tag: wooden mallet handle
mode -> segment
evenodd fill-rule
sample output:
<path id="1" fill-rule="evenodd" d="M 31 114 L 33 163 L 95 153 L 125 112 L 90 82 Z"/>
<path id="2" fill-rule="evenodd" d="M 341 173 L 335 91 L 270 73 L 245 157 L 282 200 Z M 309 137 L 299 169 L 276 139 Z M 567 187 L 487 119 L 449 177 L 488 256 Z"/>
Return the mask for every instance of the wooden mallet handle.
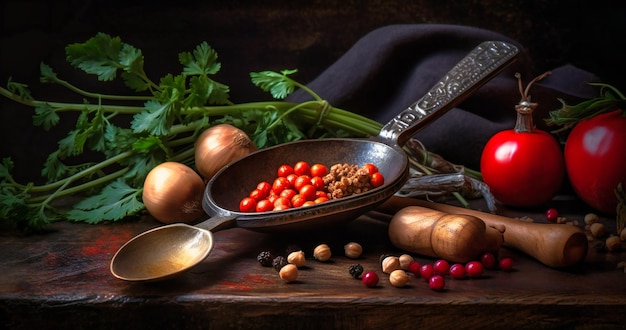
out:
<path id="1" fill-rule="evenodd" d="M 420 206 L 452 214 L 466 214 L 475 216 L 483 220 L 488 226 L 499 227 L 505 226 L 503 245 L 523 252 L 550 267 L 558 268 L 572 266 L 585 260 L 589 244 L 586 235 L 580 227 L 561 224 L 550 224 L 526 222 L 499 215 L 443 204 L 412 198 L 406 198 L 394 196 L 377 208 L 377 210 L 388 214 L 393 214 L 402 208 L 409 206 Z"/>

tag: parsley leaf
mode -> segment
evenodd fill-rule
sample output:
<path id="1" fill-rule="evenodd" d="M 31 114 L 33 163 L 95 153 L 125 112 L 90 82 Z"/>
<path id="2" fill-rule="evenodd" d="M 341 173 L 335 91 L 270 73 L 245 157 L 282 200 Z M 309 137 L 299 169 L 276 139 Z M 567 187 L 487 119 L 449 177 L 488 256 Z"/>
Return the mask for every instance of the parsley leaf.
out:
<path id="1" fill-rule="evenodd" d="M 298 72 L 295 68 L 294 70 L 282 70 L 280 74 L 272 71 L 252 72 L 250 75 L 252 83 L 259 87 L 266 92 L 269 91 L 274 98 L 279 99 L 284 99 L 293 92 L 297 84 L 295 81 L 287 76 Z"/>
<path id="2" fill-rule="evenodd" d="M 193 75 L 210 75 L 215 74 L 221 69 L 221 64 L 217 60 L 217 52 L 209 46 L 207 42 L 203 42 L 196 47 L 192 54 L 188 52 L 183 52 L 179 54 L 179 61 L 184 66 L 183 71 L 184 74 Z"/>
<path id="3" fill-rule="evenodd" d="M 80 221 L 93 224 L 107 220 L 116 221 L 128 216 L 134 215 L 143 210 L 144 206 L 139 199 L 142 192 L 142 188 L 135 188 L 131 187 L 122 180 L 119 179 L 112 182 L 106 186 L 97 194 L 84 199 L 74 205 L 74 209 L 67 212 L 67 219 L 71 221 Z"/>
<path id="4" fill-rule="evenodd" d="M 33 124 L 36 126 L 42 126 L 45 131 L 49 131 L 53 127 L 57 125 L 60 120 L 60 118 L 55 109 L 47 103 L 35 107 L 35 115 L 33 115 Z"/>

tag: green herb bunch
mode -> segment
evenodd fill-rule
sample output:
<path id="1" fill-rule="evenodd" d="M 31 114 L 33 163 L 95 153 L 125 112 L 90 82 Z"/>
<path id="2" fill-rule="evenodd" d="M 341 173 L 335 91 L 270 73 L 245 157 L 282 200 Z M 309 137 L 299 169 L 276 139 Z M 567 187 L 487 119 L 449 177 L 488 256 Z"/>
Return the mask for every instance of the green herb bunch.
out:
<path id="1" fill-rule="evenodd" d="M 107 95 L 83 90 L 58 77 L 51 67 L 41 63 L 41 82 L 61 85 L 82 97 L 83 103 L 64 103 L 38 100 L 32 97 L 27 85 L 9 80 L 6 88 L 0 87 L 0 94 L 15 101 L 34 108 L 33 124 L 47 130 L 58 124 L 63 112 L 78 112 L 77 124 L 58 143 L 58 148 L 49 154 L 42 170 L 46 183 L 42 185 L 17 183 L 11 175 L 14 164 L 10 158 L 3 158 L 0 167 L 0 218 L 24 229 L 39 229 L 57 219 L 91 223 L 115 221 L 144 212 L 141 196 L 143 181 L 150 170 L 164 161 L 174 161 L 194 166 L 194 141 L 201 131 L 216 124 L 228 123 L 245 131 L 259 148 L 302 139 L 332 137 L 360 137 L 377 135 L 382 127 L 380 123 L 350 112 L 333 107 L 308 88 L 289 77 L 297 70 L 267 71 L 250 74 L 252 83 L 271 94 L 273 101 L 235 104 L 229 98 L 229 87 L 212 79 L 220 70 L 217 53 L 204 41 L 192 51 L 178 54 L 182 72 L 177 75 L 168 74 L 154 82 L 144 70 L 144 59 L 141 50 L 101 32 L 85 42 L 68 45 L 65 50 L 67 61 L 74 67 L 97 76 L 98 80 L 105 82 L 121 78 L 126 86 L 132 91 L 132 95 Z M 297 87 L 311 94 L 312 100 L 300 103 L 284 101 Z M 75 164 L 71 160 L 88 151 L 99 154 L 99 161 Z M 73 196 L 78 201 L 68 209 L 58 202 L 59 198 Z M 131 120 L 119 120 L 115 117 L 127 117 Z M 126 122 L 128 127 L 122 126 L 116 122 Z"/>

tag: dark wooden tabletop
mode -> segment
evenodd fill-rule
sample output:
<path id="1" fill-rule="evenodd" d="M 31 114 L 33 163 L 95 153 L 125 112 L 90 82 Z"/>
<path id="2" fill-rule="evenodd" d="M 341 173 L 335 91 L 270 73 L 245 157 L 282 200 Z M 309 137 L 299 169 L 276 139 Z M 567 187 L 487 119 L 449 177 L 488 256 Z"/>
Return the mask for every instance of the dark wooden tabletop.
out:
<path id="1" fill-rule="evenodd" d="M 445 328 L 497 328 L 620 329 L 626 326 L 626 275 L 622 269 L 615 269 L 618 263 L 626 260 L 626 252 L 606 253 L 590 248 L 584 263 L 567 269 L 550 268 L 528 256 L 507 248 L 501 248 L 500 257 L 509 256 L 514 259 L 514 271 L 488 270 L 482 278 L 457 280 L 447 277 L 445 291 L 432 291 L 423 279 L 412 277 L 406 287 L 398 288 L 389 285 L 388 276 L 381 272 L 379 259 L 382 254 L 402 254 L 389 243 L 386 223 L 364 215 L 343 227 L 312 233 L 286 234 L 265 234 L 237 228 L 215 232 L 215 248 L 207 259 L 187 273 L 167 281 L 152 283 L 133 283 L 120 280 L 110 275 L 109 264 L 117 249 L 134 236 L 160 224 L 149 217 L 104 225 L 92 225 L 62 222 L 54 223 L 46 234 L 25 236 L 10 230 L 0 231 L 0 326 L 9 329 L 66 328 L 99 329 L 133 328 L 138 329 L 171 329 L 282 328 L 286 329 Z M 269 249 L 279 254 L 294 248 L 301 248 L 308 257 L 305 267 L 300 270 L 297 281 L 286 284 L 272 267 L 262 267 L 256 260 L 257 253 Z M 348 267 L 357 262 L 380 275 L 380 282 L 376 288 L 368 288 L 349 274 Z M 585 211 L 575 202 L 565 201 L 557 206 L 568 219 L 581 221 Z M 312 259 L 312 248 L 319 243 L 329 243 L 334 255 L 327 263 Z M 364 248 L 364 254 L 357 261 L 343 256 L 343 245 L 350 241 L 359 242 Z M 542 214 L 500 209 L 498 213 L 513 217 L 526 215 L 542 220 Z M 412 255 L 419 263 L 432 263 L 434 258 Z M 614 219 L 602 217 L 603 222 L 614 226 Z"/>

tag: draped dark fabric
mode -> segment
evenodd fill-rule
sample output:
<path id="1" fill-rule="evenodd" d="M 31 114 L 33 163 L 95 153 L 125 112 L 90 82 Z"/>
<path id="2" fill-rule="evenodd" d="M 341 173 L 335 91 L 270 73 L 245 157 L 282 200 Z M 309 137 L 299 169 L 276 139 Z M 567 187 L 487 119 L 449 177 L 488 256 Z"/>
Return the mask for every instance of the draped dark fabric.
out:
<path id="1" fill-rule="evenodd" d="M 515 107 L 521 97 L 515 73 L 520 72 L 524 87 L 528 82 L 544 72 L 534 72 L 531 59 L 532 49 L 527 49 L 518 42 L 496 32 L 467 26 L 428 24 L 387 26 L 375 30 L 361 38 L 341 57 L 307 85 L 334 106 L 362 114 L 385 123 L 422 96 L 464 56 L 482 41 L 493 40 L 511 42 L 520 48 L 521 54 L 514 63 L 456 107 L 415 135 L 428 150 L 440 155 L 449 161 L 479 170 L 479 161 L 482 148 L 491 136 L 501 130 L 513 128 L 516 116 Z M 549 112 L 560 107 L 559 98 L 571 103 L 596 96 L 598 92 L 587 84 L 598 80 L 595 75 L 570 65 L 565 65 L 551 70 L 552 74 L 531 87 L 529 95 L 539 106 L 535 113 L 535 123 L 538 128 L 550 130 L 543 123 Z M 299 90 L 289 98 L 293 101 L 301 101 L 311 98 Z"/>

